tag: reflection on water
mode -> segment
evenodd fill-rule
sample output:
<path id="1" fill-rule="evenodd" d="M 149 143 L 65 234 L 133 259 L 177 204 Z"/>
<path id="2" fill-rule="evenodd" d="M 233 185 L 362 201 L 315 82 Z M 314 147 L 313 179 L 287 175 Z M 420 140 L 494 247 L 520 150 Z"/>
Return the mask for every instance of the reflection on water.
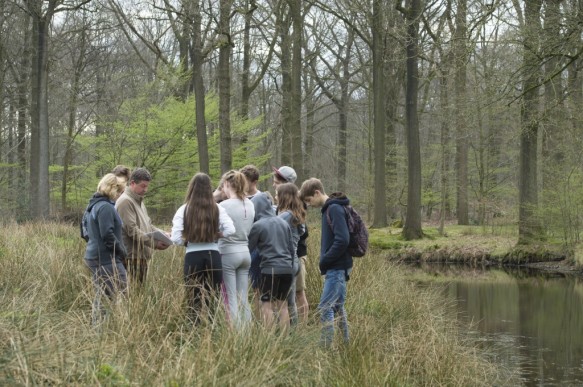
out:
<path id="1" fill-rule="evenodd" d="M 491 270 L 478 272 L 474 269 L 457 273 L 451 277 L 451 268 L 446 270 L 449 281 L 444 283 L 444 294 L 451 305 L 450 311 L 453 317 L 458 319 L 469 327 L 469 334 L 500 363 L 517 370 L 526 385 L 583 385 L 583 280 L 573 277 L 535 275 L 519 270 Z M 436 268 L 432 266 L 430 271 L 435 272 Z"/>

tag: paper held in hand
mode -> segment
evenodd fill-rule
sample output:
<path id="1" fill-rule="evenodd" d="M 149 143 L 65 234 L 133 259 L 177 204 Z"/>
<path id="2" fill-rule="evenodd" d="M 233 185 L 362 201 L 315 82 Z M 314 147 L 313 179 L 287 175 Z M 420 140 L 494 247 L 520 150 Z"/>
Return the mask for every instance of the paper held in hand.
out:
<path id="1" fill-rule="evenodd" d="M 157 241 L 159 241 L 167 245 L 173 245 L 173 243 L 164 233 L 159 230 L 149 233 L 145 234 L 149 237 L 153 238 Z"/>

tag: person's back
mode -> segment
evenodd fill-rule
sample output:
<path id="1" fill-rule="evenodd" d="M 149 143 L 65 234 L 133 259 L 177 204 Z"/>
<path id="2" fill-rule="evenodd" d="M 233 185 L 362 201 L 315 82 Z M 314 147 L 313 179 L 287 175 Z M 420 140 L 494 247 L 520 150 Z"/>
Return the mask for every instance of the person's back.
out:
<path id="1" fill-rule="evenodd" d="M 350 204 L 349 200 L 345 195 L 341 195 L 334 197 L 332 193 L 329 198 L 325 203 L 321 210 L 322 216 L 322 230 L 321 243 L 320 266 L 321 274 L 326 274 L 326 270 L 335 269 L 347 270 L 353 267 L 353 260 L 347 250 L 350 238 L 344 206 Z M 332 223 L 328 224 L 328 217 Z"/>
<path id="2" fill-rule="evenodd" d="M 122 222 L 114 207 L 114 203 L 107 197 L 96 193 L 91 199 L 90 203 L 87 209 L 89 214 L 88 231 L 89 238 L 86 248 L 85 259 L 97 259 L 101 265 L 111 264 L 115 256 L 114 252 L 122 252 L 119 259 L 123 260 L 127 254 L 125 247 L 122 241 Z"/>
<path id="3" fill-rule="evenodd" d="M 285 329 L 289 326 L 289 319 L 288 308 L 286 300 L 291 289 L 293 278 L 293 258 L 295 253 L 294 249 L 291 229 L 285 220 L 276 216 L 269 200 L 262 195 L 263 199 L 259 200 L 255 203 L 256 219 L 249 236 L 249 249 L 252 250 L 256 248 L 261 259 L 260 267 L 261 271 L 260 291 L 261 313 L 266 325 L 271 326 L 275 320 L 275 310 L 279 316 L 280 326 Z"/>
<path id="4" fill-rule="evenodd" d="M 237 198 L 224 200 L 219 205 L 224 208 L 234 224 L 236 232 L 228 237 L 219 240 L 219 249 L 222 254 L 244 251 L 248 251 L 248 236 L 254 221 L 255 213 L 254 205 L 250 200 L 246 198 L 242 200 Z"/>
<path id="5" fill-rule="evenodd" d="M 223 280 L 226 296 L 224 300 L 228 311 L 228 318 L 234 328 L 240 328 L 251 320 L 251 313 L 248 301 L 249 268 L 251 264 L 251 257 L 248 245 L 248 236 L 254 221 L 255 211 L 253 203 L 245 197 L 246 180 L 243 174 L 234 170 L 225 173 L 221 178 L 222 184 L 221 190 L 226 198 L 220 204 L 232 220 L 235 228 L 235 233 L 219 240 L 219 250 L 221 255 L 223 270 Z"/>
<path id="6" fill-rule="evenodd" d="M 287 222 L 283 219 L 276 216 L 269 216 L 261 218 L 254 223 L 249 236 L 249 250 L 257 248 L 261 259 L 261 272 L 271 274 L 293 274 L 293 258 L 295 253 L 293 245 L 292 232 Z"/>

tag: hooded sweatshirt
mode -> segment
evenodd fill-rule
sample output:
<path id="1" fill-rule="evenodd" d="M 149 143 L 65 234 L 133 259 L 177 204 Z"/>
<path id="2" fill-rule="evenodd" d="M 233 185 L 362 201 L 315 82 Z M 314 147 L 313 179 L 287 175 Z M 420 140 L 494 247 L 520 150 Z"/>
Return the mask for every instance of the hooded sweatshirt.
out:
<path id="1" fill-rule="evenodd" d="M 87 228 L 89 237 L 85 254 L 85 259 L 92 260 L 99 260 L 100 265 L 106 265 L 111 264 L 113 258 L 122 259 L 126 257 L 127 253 L 122 238 L 122 221 L 115 209 L 114 204 L 109 198 L 96 192 L 91 199 L 86 211 L 90 214 Z"/>
<path id="2" fill-rule="evenodd" d="M 256 220 L 251 229 L 249 236 L 249 250 L 252 251 L 257 247 L 261 260 L 260 266 L 262 274 L 293 274 L 293 259 L 295 252 L 292 236 L 292 232 L 287 222 L 283 219 L 276 216 L 270 201 L 266 195 L 256 195 L 253 201 L 255 208 L 255 216 Z"/>
<path id="3" fill-rule="evenodd" d="M 297 254 L 298 248 L 298 243 L 301 237 L 305 232 L 305 224 L 300 224 L 294 227 L 293 223 L 294 217 L 290 211 L 285 211 L 277 215 L 286 221 L 292 232 L 292 239 L 294 248 L 294 252 L 293 269 L 295 274 L 297 274 L 300 268 L 299 260 L 298 259 L 299 255 Z"/>
<path id="4" fill-rule="evenodd" d="M 353 260 L 347 251 L 350 239 L 344 206 L 350 204 L 349 199 L 342 193 L 333 193 L 325 203 L 321 210 L 322 216 L 321 250 L 319 266 L 322 275 L 326 274 L 326 270 L 338 269 L 347 270 L 353 267 Z M 326 215 L 327 211 L 331 221 L 331 226 L 328 222 Z"/>

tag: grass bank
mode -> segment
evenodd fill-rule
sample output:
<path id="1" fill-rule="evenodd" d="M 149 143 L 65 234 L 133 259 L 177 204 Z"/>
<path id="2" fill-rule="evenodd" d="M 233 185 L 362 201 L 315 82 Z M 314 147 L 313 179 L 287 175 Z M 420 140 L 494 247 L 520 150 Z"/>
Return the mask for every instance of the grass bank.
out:
<path id="1" fill-rule="evenodd" d="M 489 363 L 483 354 L 462 338 L 459 327 L 446 318 L 445 308 L 436 294 L 416 288 L 395 265 L 390 264 L 381 254 L 374 254 L 357 262 L 349 285 L 347 306 L 353 342 L 347 347 L 338 345 L 332 350 L 323 350 L 318 346 L 319 326 L 316 313 L 312 310 L 310 322 L 288 334 L 266 331 L 256 323 L 247 331 L 238 333 L 228 329 L 219 313 L 214 321 L 202 327 L 192 328 L 184 320 L 182 276 L 183 250 L 179 246 L 157 254 L 152 262 L 146 288 L 141 292 L 131 292 L 128 298 L 114 308 L 112 316 L 102 330 L 97 331 L 89 325 L 93 292 L 88 274 L 83 264 L 84 243 L 78 236 L 77 227 L 52 224 L 4 225 L 0 242 L 0 385 L 166 385 L 449 385 L 454 386 L 507 384 L 510 380 L 500 366 Z M 318 232 L 314 230 L 310 237 L 307 293 L 311 306 L 316 305 L 321 289 L 321 278 L 317 270 Z"/>
<path id="2" fill-rule="evenodd" d="M 545 266 L 559 270 L 571 270 L 578 271 L 583 269 L 583 247 L 567 247 L 563 242 L 550 239 L 543 243 L 526 246 L 517 246 L 518 235 L 516 226 L 499 226 L 493 227 L 448 225 L 445 229 L 444 235 L 439 235 L 436 227 L 424 227 L 424 238 L 416 241 L 406 241 L 401 237 L 402 228 L 370 229 L 370 243 L 377 254 L 393 261 L 436 262 L 464 263 L 475 265 L 516 265 Z"/>

